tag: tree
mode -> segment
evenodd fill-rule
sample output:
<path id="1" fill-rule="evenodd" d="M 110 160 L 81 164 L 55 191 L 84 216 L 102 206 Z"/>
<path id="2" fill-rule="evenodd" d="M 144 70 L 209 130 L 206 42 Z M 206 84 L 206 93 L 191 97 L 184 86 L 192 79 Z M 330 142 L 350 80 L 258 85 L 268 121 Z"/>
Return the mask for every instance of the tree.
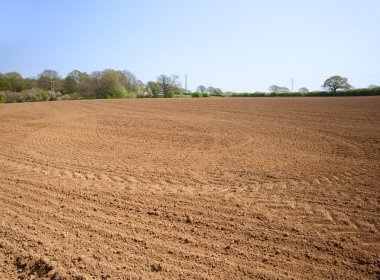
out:
<path id="1" fill-rule="evenodd" d="M 15 72 L 8 72 L 10 73 L 5 73 L 4 76 L 5 81 L 8 83 L 9 90 L 13 91 L 14 92 L 21 92 L 23 89 L 23 78 L 19 73 Z"/>
<path id="2" fill-rule="evenodd" d="M 35 88 L 36 86 L 36 80 L 33 78 L 24 78 L 23 81 L 23 90 Z"/>
<path id="3" fill-rule="evenodd" d="M 46 90 L 55 91 L 59 86 L 59 84 L 58 83 L 62 80 L 61 79 L 57 71 L 51 70 L 44 70 L 40 75 L 39 73 L 38 78 L 37 83 L 39 88 Z"/>
<path id="4" fill-rule="evenodd" d="M 280 87 L 276 85 L 273 85 L 268 88 L 269 92 L 274 93 L 280 92 L 279 91 L 279 89 Z"/>
<path id="5" fill-rule="evenodd" d="M 181 85 L 182 84 L 178 81 L 179 77 L 177 75 L 167 76 L 165 75 L 161 75 L 157 77 L 157 83 L 164 97 L 168 97 L 170 92 L 176 91 Z"/>
<path id="6" fill-rule="evenodd" d="M 202 94 L 206 92 L 206 90 L 207 90 L 205 86 L 201 85 L 199 86 L 198 86 L 196 91 L 203 93 Z"/>
<path id="7" fill-rule="evenodd" d="M 76 92 L 78 84 L 77 83 L 74 77 L 68 75 L 63 81 L 62 89 L 63 93 L 68 94 L 70 94 Z"/>
<path id="8" fill-rule="evenodd" d="M 335 92 L 340 89 L 345 90 L 352 88 L 352 86 L 348 83 L 347 79 L 337 75 L 336 75 L 327 79 L 322 86 L 323 88 L 329 90 L 327 91 L 331 91 Z"/>
<path id="9" fill-rule="evenodd" d="M 0 91 L 4 91 L 9 90 L 11 89 L 11 85 L 9 81 L 6 79 L 5 74 L 0 73 Z"/>
<path id="10" fill-rule="evenodd" d="M 66 78 L 70 77 L 68 83 L 69 91 L 71 87 L 75 87 L 74 92 L 78 92 L 78 93 L 86 95 L 87 98 L 93 98 L 94 92 L 94 87 L 90 76 L 88 73 L 79 71 L 80 70 L 74 70 L 68 74 Z M 75 86 L 73 82 L 73 81 L 75 81 Z"/>
<path id="11" fill-rule="evenodd" d="M 380 88 L 380 86 L 376 85 L 372 85 L 374 84 L 370 85 L 367 87 L 371 89 L 377 88 Z"/>
<path id="12" fill-rule="evenodd" d="M 271 93 L 287 93 L 291 91 L 286 87 L 280 87 L 276 85 L 273 85 L 268 88 Z"/>
<path id="13" fill-rule="evenodd" d="M 148 93 L 152 95 L 152 96 L 156 98 L 156 96 L 157 98 L 160 92 L 160 88 L 158 84 L 158 83 L 151 81 L 150 80 L 147 84 L 147 89 Z"/>
<path id="14" fill-rule="evenodd" d="M 223 91 L 219 88 L 216 88 L 209 86 L 206 91 L 207 92 L 211 95 L 223 95 Z"/>
<path id="15" fill-rule="evenodd" d="M 301 93 L 305 93 L 309 92 L 308 88 L 304 87 L 302 87 L 297 91 Z"/>

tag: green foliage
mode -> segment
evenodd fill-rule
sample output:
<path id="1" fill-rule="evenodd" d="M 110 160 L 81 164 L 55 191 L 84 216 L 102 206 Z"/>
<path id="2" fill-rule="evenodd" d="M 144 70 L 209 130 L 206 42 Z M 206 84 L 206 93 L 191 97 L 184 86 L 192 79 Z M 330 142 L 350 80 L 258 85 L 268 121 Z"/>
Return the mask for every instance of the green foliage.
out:
<path id="1" fill-rule="evenodd" d="M 304 95 L 305 96 L 375 96 L 380 95 L 380 88 L 364 88 L 360 89 L 353 89 L 341 91 L 318 91 L 310 92 Z"/>
<path id="2" fill-rule="evenodd" d="M 117 86 L 113 91 L 106 95 L 106 98 L 109 99 L 121 99 L 136 98 L 136 94 L 134 93 L 128 93 L 128 92 L 124 86 Z"/>
<path id="3" fill-rule="evenodd" d="M 256 93 L 233 93 L 228 96 L 235 97 L 262 97 L 267 96 L 266 93 L 258 92 L 254 92 Z"/>
<path id="4" fill-rule="evenodd" d="M 116 99 L 127 98 L 128 94 L 127 90 L 122 86 L 118 86 L 115 88 L 108 94 L 106 96 L 107 99 Z"/>
<path id="5" fill-rule="evenodd" d="M 207 90 L 207 88 L 205 86 L 201 85 L 199 86 L 198 86 L 196 90 L 197 92 L 201 92 L 202 94 L 206 92 Z"/>
<path id="6" fill-rule="evenodd" d="M 191 94 L 176 94 L 175 97 L 178 98 L 192 98 Z"/>
<path id="7" fill-rule="evenodd" d="M 327 79 L 322 86 L 324 88 L 327 90 L 335 92 L 340 89 L 345 90 L 351 89 L 352 87 L 348 82 L 347 78 L 344 78 L 340 76 L 336 75 L 337 76 L 333 76 Z"/>
<path id="8" fill-rule="evenodd" d="M 48 101 L 49 99 L 49 94 L 47 90 L 41 90 L 39 93 L 40 97 L 42 101 Z"/>
<path id="9" fill-rule="evenodd" d="M 202 93 L 200 92 L 193 92 L 192 95 L 193 98 L 201 98 L 202 97 Z"/>
<path id="10" fill-rule="evenodd" d="M 210 94 L 206 92 L 205 91 L 202 95 L 202 97 L 206 98 L 210 96 Z"/>
<path id="11" fill-rule="evenodd" d="M 3 92 L 0 92 L 0 104 L 5 102 L 5 96 Z"/>
<path id="12" fill-rule="evenodd" d="M 271 96 L 284 97 L 296 97 L 303 96 L 303 94 L 299 92 L 280 92 L 276 93 L 271 93 Z"/>
<path id="13" fill-rule="evenodd" d="M 2 74 L 0 85 L 0 90 L 9 90 L 15 92 L 21 92 L 23 89 L 23 78 L 19 73 L 15 72 L 10 72 L 3 75 Z"/>
<path id="14" fill-rule="evenodd" d="M 291 91 L 286 87 L 280 87 L 276 85 L 273 85 L 269 87 L 269 92 L 273 93 L 271 94 L 284 93 L 288 93 Z"/>
<path id="15" fill-rule="evenodd" d="M 157 81 L 156 84 L 157 84 L 160 91 L 163 95 L 166 98 L 169 93 L 170 92 L 174 92 L 178 91 L 178 90 L 181 85 L 181 84 L 179 81 L 179 77 L 176 75 L 166 76 L 168 75 L 161 75 L 157 77 Z"/>
<path id="16" fill-rule="evenodd" d="M 380 87 L 375 88 L 352 89 L 343 91 L 321 91 L 303 92 L 275 93 L 268 94 L 259 92 L 253 93 L 232 93 L 227 96 L 234 97 L 271 97 L 269 96 L 276 97 L 300 97 L 305 96 L 303 97 L 324 96 L 326 97 L 331 96 L 371 96 L 380 95 Z"/>
<path id="17" fill-rule="evenodd" d="M 159 96 L 160 92 L 160 88 L 158 83 L 151 81 L 150 80 L 147 84 L 146 89 L 147 87 L 148 94 L 152 95 L 153 98 L 157 98 Z"/>
<path id="18" fill-rule="evenodd" d="M 63 93 L 68 94 L 74 93 L 77 89 L 78 86 L 76 81 L 73 76 L 68 76 L 64 79 L 63 83 L 62 88 Z"/>
<path id="19" fill-rule="evenodd" d="M 75 92 L 71 94 L 70 95 L 72 100 L 77 100 L 84 99 L 84 97 L 79 93 Z"/>
<path id="20" fill-rule="evenodd" d="M 38 75 L 38 77 L 37 84 L 39 88 L 46 90 L 54 90 L 58 89 L 61 78 L 56 70 L 44 70 L 43 72 Z"/>
<path id="21" fill-rule="evenodd" d="M 168 98 L 174 98 L 175 97 L 175 93 L 173 91 L 169 91 L 165 97 Z"/>

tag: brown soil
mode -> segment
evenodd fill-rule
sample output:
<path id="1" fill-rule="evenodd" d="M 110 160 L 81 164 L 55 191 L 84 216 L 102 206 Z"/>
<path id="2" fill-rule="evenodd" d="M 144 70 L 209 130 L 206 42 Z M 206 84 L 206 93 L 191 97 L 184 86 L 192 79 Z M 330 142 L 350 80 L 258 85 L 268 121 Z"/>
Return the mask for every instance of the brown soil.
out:
<path id="1" fill-rule="evenodd" d="M 357 98 L 292 98 L 111 100 L 80 101 L 10 104 L 0 105 L 0 279 L 252 279 L 379 279 L 380 251 L 380 97 L 361 97 Z"/>

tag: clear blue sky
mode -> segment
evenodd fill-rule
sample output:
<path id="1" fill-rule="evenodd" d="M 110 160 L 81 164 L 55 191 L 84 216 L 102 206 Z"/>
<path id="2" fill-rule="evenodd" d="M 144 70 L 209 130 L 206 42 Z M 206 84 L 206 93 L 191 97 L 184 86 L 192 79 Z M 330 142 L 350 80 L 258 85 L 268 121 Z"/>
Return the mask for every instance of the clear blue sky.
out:
<path id="1" fill-rule="evenodd" d="M 295 80 L 294 89 L 305 86 L 312 90 L 318 90 L 325 79 L 334 74 L 345 76 L 354 87 L 366 87 L 370 84 L 380 85 L 380 0 L 374 0 L 266 0 L 123 0 L 86 1 L 82 0 L 53 1 L 43 0 L 0 0 L 2 34 L 0 38 L 0 72 L 17 71 L 25 77 L 37 75 L 45 69 L 55 69 L 63 77 L 73 69 L 89 72 L 108 68 L 131 71 L 144 82 L 155 79 L 160 74 L 177 74 L 184 81 L 184 74 L 188 73 L 188 86 L 192 91 L 199 85 L 219 87 L 226 91 L 265 91 L 271 85 L 291 87 L 291 77 Z"/>

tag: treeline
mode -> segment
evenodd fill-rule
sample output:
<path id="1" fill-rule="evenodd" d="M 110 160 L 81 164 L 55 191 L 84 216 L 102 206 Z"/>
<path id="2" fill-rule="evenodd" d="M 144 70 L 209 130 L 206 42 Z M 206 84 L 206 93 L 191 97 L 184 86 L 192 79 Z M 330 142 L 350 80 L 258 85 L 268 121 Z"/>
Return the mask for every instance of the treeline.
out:
<path id="1" fill-rule="evenodd" d="M 275 85 L 268 87 L 269 93 L 262 92 L 248 93 L 223 92 L 221 89 L 212 87 L 199 86 L 195 92 L 188 91 L 182 88 L 178 76 L 174 75 L 170 76 L 165 75 L 161 75 L 157 77 L 156 81 L 149 81 L 145 84 L 141 81 L 137 79 L 135 75 L 128 71 L 123 71 L 108 69 L 101 71 L 94 71 L 90 74 L 76 70 L 69 73 L 66 77 L 62 78 L 57 71 L 51 70 L 45 70 L 34 78 L 24 78 L 18 72 L 0 73 L 0 103 L 7 103 L 64 100 L 75 99 L 90 99 L 129 98 L 153 98 L 162 97 L 166 98 L 179 97 L 191 97 L 195 98 L 214 97 L 256 97 L 277 96 L 282 97 L 305 96 L 351 96 L 380 95 L 380 87 L 372 85 L 364 89 L 355 89 L 348 83 L 347 79 L 339 76 L 333 76 L 327 79 L 323 84 L 324 91 L 309 91 L 306 87 L 302 87 L 296 92 L 291 92 L 288 88 Z"/>
<path id="2" fill-rule="evenodd" d="M 325 96 L 371 96 L 380 95 L 380 87 L 373 87 L 369 88 L 365 88 L 353 89 L 337 91 L 321 91 L 299 92 L 275 92 L 267 93 L 263 92 L 245 93 L 237 93 L 227 92 L 224 96 L 237 97 L 294 97 L 302 97 Z"/>
<path id="3" fill-rule="evenodd" d="M 82 99 L 105 98 L 129 98 L 134 97 L 141 92 L 144 85 L 130 71 L 119 71 L 107 69 L 103 71 L 95 71 L 90 74 L 76 70 L 69 73 L 65 78 L 61 78 L 57 71 L 51 70 L 45 70 L 35 78 L 23 78 L 20 73 L 14 72 L 0 74 L 0 90 L 1 94 L 0 101 L 7 102 L 41 101 L 67 99 Z"/>

